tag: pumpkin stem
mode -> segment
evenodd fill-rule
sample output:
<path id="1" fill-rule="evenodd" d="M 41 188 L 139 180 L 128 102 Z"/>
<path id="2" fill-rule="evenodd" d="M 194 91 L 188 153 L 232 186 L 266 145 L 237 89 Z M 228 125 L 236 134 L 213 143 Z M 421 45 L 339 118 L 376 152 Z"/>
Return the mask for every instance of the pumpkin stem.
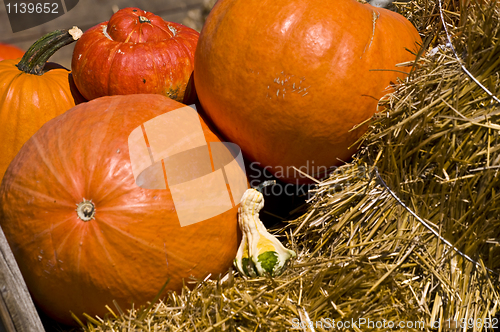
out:
<path id="1" fill-rule="evenodd" d="M 80 219 L 84 221 L 88 221 L 92 219 L 95 219 L 95 210 L 96 212 L 95 206 L 92 200 L 87 200 L 83 197 L 83 201 L 78 204 L 76 209 L 77 215 Z"/>
<path id="2" fill-rule="evenodd" d="M 151 21 L 147 18 L 143 16 L 139 16 L 139 22 L 142 23 L 151 23 Z"/>
<path id="3" fill-rule="evenodd" d="M 274 180 L 267 180 L 269 181 L 265 181 L 256 187 L 255 186 L 255 190 L 256 190 L 262 193 L 263 189 L 268 186 L 270 186 L 276 184 L 276 181 Z"/>
<path id="4" fill-rule="evenodd" d="M 69 44 L 79 39 L 83 33 L 79 28 L 73 27 L 72 29 L 66 30 L 56 30 L 45 35 L 36 41 L 28 50 L 17 65 L 18 69 L 26 73 L 37 75 L 43 75 L 43 69 L 48 59 L 58 50 L 64 46 Z"/>

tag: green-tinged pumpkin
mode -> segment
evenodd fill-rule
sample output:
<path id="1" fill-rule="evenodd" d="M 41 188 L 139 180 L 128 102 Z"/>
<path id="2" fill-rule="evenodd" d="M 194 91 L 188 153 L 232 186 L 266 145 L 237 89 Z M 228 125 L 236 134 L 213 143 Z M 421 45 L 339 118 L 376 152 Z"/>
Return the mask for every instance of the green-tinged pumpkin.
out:
<path id="1" fill-rule="evenodd" d="M 107 313 L 105 305 L 113 306 L 114 299 L 124 311 L 133 303 L 136 308 L 154 299 L 168 279 L 167 290 L 180 291 L 184 283 L 189 286 L 191 276 L 197 280 L 210 276 L 217 278 L 231 267 L 241 237 L 237 225 L 237 206 L 248 185 L 243 170 L 233 163 L 224 167 L 225 176 L 240 179 L 239 187 L 231 180 L 231 202 L 221 169 L 217 164 L 214 149 L 222 144 L 193 109 L 161 95 L 147 94 L 103 97 L 78 105 L 47 123 L 25 144 L 9 167 L 0 188 L 0 222 L 33 298 L 40 308 L 53 318 L 63 323 L 74 324 L 70 310 L 83 320 L 82 314 L 102 316 Z M 189 214 L 194 210 L 203 213 L 215 207 L 214 200 L 209 200 L 218 187 L 228 203 L 218 213 L 190 224 L 182 224 L 181 207 Z M 184 185 L 191 186 L 188 205 L 174 197 Z M 160 160 L 155 143 L 179 152 Z M 179 114 L 179 109 L 188 109 L 193 115 L 188 126 Z M 169 130 L 157 125 L 165 116 L 170 117 Z M 137 173 L 146 165 L 151 172 Z M 177 159 L 177 166 L 172 172 L 172 160 Z M 186 182 L 178 181 L 186 177 L 193 179 Z M 137 158 L 142 150 L 144 159 Z"/>
<path id="2" fill-rule="evenodd" d="M 84 100 L 72 82 L 70 71 L 63 67 L 54 63 L 46 63 L 47 59 L 61 47 L 75 41 L 80 36 L 81 32 L 77 27 L 69 30 L 57 30 L 46 35 L 33 44 L 20 60 L 16 59 L 5 60 L 0 62 L 0 149 L 2 153 L 0 157 L 0 182 L 9 164 L 22 146 L 44 123 L 69 109 L 78 103 Z"/>
<path id="3" fill-rule="evenodd" d="M 349 161 L 357 147 L 348 148 L 366 131 L 367 125 L 351 130 L 356 126 L 371 117 L 376 111 L 378 100 L 388 92 L 388 87 L 400 79 L 405 79 L 411 67 L 396 67 L 396 64 L 414 60 L 422 39 L 412 24 L 399 14 L 353 0 L 324 1 L 318 0 L 219 0 L 208 17 L 202 30 L 195 55 L 194 81 L 199 100 L 210 119 L 227 139 L 237 144 L 250 159 L 271 172 L 279 179 L 290 182 L 308 182 L 309 178 L 293 168 L 314 177 L 321 178 L 327 174 L 327 168 Z"/>
<path id="4" fill-rule="evenodd" d="M 86 31 L 75 46 L 72 61 L 72 69 L 76 85 L 83 96 L 89 100 L 108 95 L 148 93 L 160 94 L 181 102 L 192 102 L 184 99 L 185 93 L 190 97 L 192 93 L 190 80 L 194 65 L 194 54 L 199 35 L 197 31 L 177 23 L 163 21 L 161 17 L 137 8 L 124 8 L 115 13 L 108 22 L 103 22 Z"/>

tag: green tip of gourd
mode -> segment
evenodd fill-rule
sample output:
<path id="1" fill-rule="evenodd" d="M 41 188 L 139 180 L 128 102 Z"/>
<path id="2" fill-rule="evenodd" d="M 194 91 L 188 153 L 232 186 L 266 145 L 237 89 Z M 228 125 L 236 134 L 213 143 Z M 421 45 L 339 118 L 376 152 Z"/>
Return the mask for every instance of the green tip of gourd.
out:
<path id="1" fill-rule="evenodd" d="M 273 275 L 274 270 L 278 263 L 278 254 L 274 251 L 266 251 L 258 256 L 258 261 L 263 269 L 270 274 Z"/>

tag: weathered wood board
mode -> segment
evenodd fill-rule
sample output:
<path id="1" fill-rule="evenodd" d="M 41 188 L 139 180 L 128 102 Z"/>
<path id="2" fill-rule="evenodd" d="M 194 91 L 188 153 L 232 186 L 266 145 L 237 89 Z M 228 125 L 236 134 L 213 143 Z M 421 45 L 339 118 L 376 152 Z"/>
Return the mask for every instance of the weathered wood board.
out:
<path id="1" fill-rule="evenodd" d="M 0 227 L 0 331 L 13 332 L 27 332 L 36 331 L 43 332 L 44 330 L 42 323 L 38 315 L 23 278 L 8 244 L 2 229 Z"/>

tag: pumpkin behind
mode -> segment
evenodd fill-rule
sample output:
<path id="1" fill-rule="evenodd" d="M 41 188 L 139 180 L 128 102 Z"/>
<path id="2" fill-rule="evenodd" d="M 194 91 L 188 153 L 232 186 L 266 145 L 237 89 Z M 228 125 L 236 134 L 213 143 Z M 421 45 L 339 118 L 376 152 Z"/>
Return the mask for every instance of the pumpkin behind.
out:
<path id="1" fill-rule="evenodd" d="M 190 80 L 193 70 L 194 62 L 193 58 L 199 35 L 197 31 L 177 23 L 163 21 L 161 17 L 137 8 L 130 7 L 119 10 L 106 22 L 101 23 L 87 30 L 76 44 L 72 59 L 72 70 L 74 74 L 76 85 L 83 96 L 89 100 L 103 96 L 122 94 L 152 93 L 164 95 L 180 102 L 191 102 L 184 98 L 187 89 L 187 99 L 192 88 Z"/>
<path id="2" fill-rule="evenodd" d="M 115 299 L 124 310 L 133 302 L 137 306 L 152 300 L 170 277 L 167 289 L 179 291 L 188 277 L 204 278 L 209 274 L 215 277 L 227 271 L 232 264 L 239 242 L 236 213 L 237 205 L 222 214 L 188 226 L 180 227 L 170 189 L 144 189 L 135 184 L 128 142 L 129 134 L 150 119 L 185 106 L 161 95 L 122 95 L 100 98 L 77 106 L 46 124 L 25 144 L 8 169 L 0 190 L 0 222 L 35 302 L 52 317 L 64 323 L 74 324 L 69 309 L 80 317 L 84 312 L 92 316 L 106 314 L 105 304 L 112 306 Z M 95 205 L 95 215 L 82 213 L 89 221 L 81 219 L 75 210 L 81 204 Z M 206 142 L 219 142 L 218 138 L 201 122 Z"/>
<path id="3" fill-rule="evenodd" d="M 0 182 L 2 179 L 5 171 L 11 161 L 25 142 L 46 122 L 84 100 L 74 85 L 70 71 L 58 64 L 45 62 L 49 57 L 61 47 L 72 42 L 79 37 L 75 33 L 80 29 L 71 29 L 51 32 L 35 42 L 22 59 L 9 59 L 0 62 L 0 123 L 3 127 L 0 131 L 0 148 L 2 152 L 0 156 Z"/>
<path id="4" fill-rule="evenodd" d="M 17 47 L 13 45 L 8 44 L 0 43 L 0 61 L 8 59 L 14 59 L 22 57 L 24 53 L 24 51 Z"/>

